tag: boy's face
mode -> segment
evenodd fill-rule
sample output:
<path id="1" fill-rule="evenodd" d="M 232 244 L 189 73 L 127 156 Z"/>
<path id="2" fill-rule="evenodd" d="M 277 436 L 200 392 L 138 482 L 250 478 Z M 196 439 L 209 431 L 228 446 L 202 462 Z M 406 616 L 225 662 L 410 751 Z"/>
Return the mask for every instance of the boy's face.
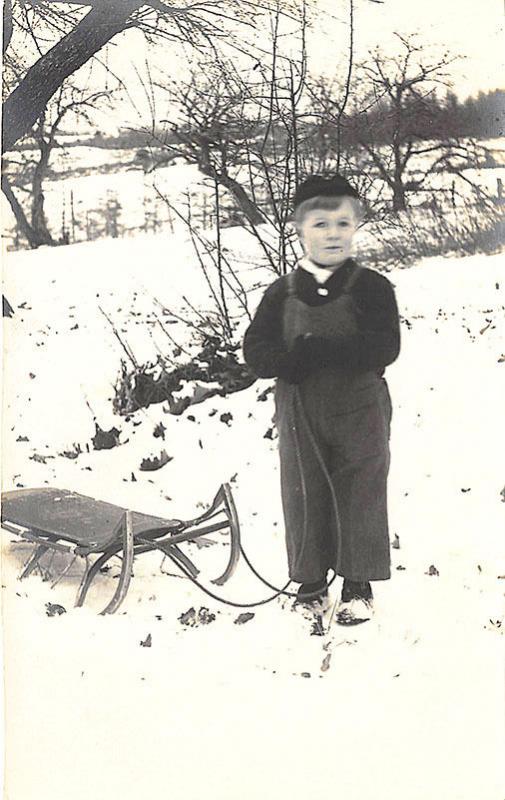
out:
<path id="1" fill-rule="evenodd" d="M 358 221 L 352 203 L 348 198 L 344 198 L 340 206 L 335 209 L 313 209 L 305 213 L 297 228 L 306 255 L 310 260 L 323 267 L 330 269 L 336 268 L 350 256 L 353 238 L 358 226 Z"/>

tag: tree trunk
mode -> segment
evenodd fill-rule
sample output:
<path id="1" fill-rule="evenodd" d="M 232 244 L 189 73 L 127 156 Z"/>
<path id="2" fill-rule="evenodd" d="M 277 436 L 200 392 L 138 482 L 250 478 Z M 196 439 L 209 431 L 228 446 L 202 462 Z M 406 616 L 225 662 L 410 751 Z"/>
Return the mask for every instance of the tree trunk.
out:
<path id="1" fill-rule="evenodd" d="M 230 176 L 227 170 L 227 165 L 222 157 L 219 169 L 212 160 L 209 141 L 205 135 L 196 135 L 194 139 L 178 131 L 176 136 L 184 149 L 183 156 L 191 163 L 196 163 L 200 171 L 228 190 L 235 200 L 239 208 L 244 214 L 252 226 L 256 226 L 265 222 L 265 218 L 257 206 L 244 189 L 235 179 Z"/>
<path id="2" fill-rule="evenodd" d="M 265 222 L 265 218 L 256 205 L 250 198 L 242 186 L 225 171 L 217 171 L 209 160 L 199 156 L 198 165 L 202 173 L 212 178 L 229 191 L 235 200 L 239 208 L 244 214 L 251 225 L 255 226 Z"/>
<path id="3" fill-rule="evenodd" d="M 393 211 L 396 212 L 403 211 L 407 208 L 405 191 L 403 185 L 400 180 L 400 182 L 394 184 L 393 191 Z"/>
<path id="4" fill-rule="evenodd" d="M 2 47 L 3 54 L 5 55 L 11 40 L 13 31 L 12 10 L 12 0 L 4 0 L 3 15 Z"/>
<path id="5" fill-rule="evenodd" d="M 2 175 L 1 182 L 1 187 L 4 194 L 10 205 L 16 220 L 16 223 L 21 233 L 27 240 L 30 248 L 35 249 L 42 245 L 54 245 L 55 243 L 47 231 L 47 238 L 39 231 L 33 228 L 30 224 L 21 205 L 17 199 L 5 175 Z"/>
<path id="6" fill-rule="evenodd" d="M 52 237 L 47 226 L 47 223 L 44 208 L 44 194 L 41 190 L 33 194 L 32 201 L 32 222 L 31 227 L 39 241 L 46 244 L 55 246 L 57 244 Z"/>
<path id="7" fill-rule="evenodd" d="M 142 0 L 110 0 L 105 4 L 92 8 L 81 21 L 30 68 L 21 82 L 6 99 L 3 106 L 2 152 L 8 152 L 19 139 L 28 133 L 45 108 L 50 99 L 66 79 L 83 65 L 118 33 L 125 29 L 128 19 L 132 13 L 143 5 Z"/>
<path id="8" fill-rule="evenodd" d="M 42 185 L 44 179 L 47 172 L 51 150 L 51 144 L 45 141 L 42 135 L 39 141 L 40 158 L 35 167 L 32 184 L 31 228 L 36 234 L 40 240 L 46 244 L 55 245 L 56 243 L 53 239 L 47 226 L 47 221 L 44 208 L 44 195 Z"/>
<path id="9" fill-rule="evenodd" d="M 256 226 L 265 222 L 265 220 L 258 208 L 249 197 L 243 187 L 235 180 L 227 174 L 220 174 L 216 176 L 217 181 L 231 193 L 237 204 L 252 226 Z"/>
<path id="10" fill-rule="evenodd" d="M 396 212 L 406 210 L 406 196 L 403 182 L 404 168 L 402 164 L 402 152 L 400 142 L 399 132 L 401 123 L 401 109 L 398 105 L 397 114 L 396 129 L 393 136 L 393 156 L 394 160 L 393 183 L 393 211 Z"/>

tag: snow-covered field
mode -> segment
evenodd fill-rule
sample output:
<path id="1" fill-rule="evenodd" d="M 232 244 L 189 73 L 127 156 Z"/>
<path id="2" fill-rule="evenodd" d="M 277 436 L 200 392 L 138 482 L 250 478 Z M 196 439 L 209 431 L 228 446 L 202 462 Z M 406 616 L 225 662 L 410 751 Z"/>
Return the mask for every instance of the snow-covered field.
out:
<path id="1" fill-rule="evenodd" d="M 195 165 L 189 165 L 179 161 L 145 174 L 137 157 L 138 148 L 125 150 L 86 146 L 55 149 L 50 163 L 57 179 L 44 181 L 45 206 L 49 227 L 56 241 L 66 233 L 72 243 L 106 235 L 106 218 L 111 214 L 109 206 L 113 204 L 115 220 L 121 235 L 138 235 L 139 231 L 184 230 L 185 225 L 168 207 L 166 199 L 185 215 L 187 204 L 191 202 L 191 215 L 201 227 L 212 227 L 211 217 L 214 212 L 214 182 L 205 178 Z M 470 168 L 463 170 L 465 180 L 461 181 L 449 172 L 435 172 L 423 185 L 423 191 L 409 196 L 413 207 L 430 199 L 430 191 L 443 203 L 443 192 L 449 193 L 455 180 L 457 192 L 454 201 L 458 206 L 473 197 L 473 182 L 492 198 L 497 196 L 497 180 L 505 181 L 505 153 L 501 138 L 480 142 L 492 152 L 496 165 L 492 168 Z M 16 229 L 14 217 L 6 201 L 0 198 L 4 220 L 3 224 L 5 240 L 12 246 L 16 239 Z M 428 167 L 430 155 L 413 158 L 408 180 L 417 180 Z M 378 178 L 369 190 L 367 200 L 371 205 L 378 196 L 384 200 L 389 194 L 389 189 Z M 238 168 L 235 176 L 247 187 L 249 179 L 247 167 Z M 21 160 L 21 154 L 15 154 L 12 161 Z M 24 203 L 23 194 L 18 192 L 19 200 Z M 115 171 L 104 173 L 105 166 Z M 31 152 L 25 151 L 22 155 L 25 159 Z"/>
<path id="2" fill-rule="evenodd" d="M 98 171 L 110 151 L 91 147 L 78 149 L 90 151 L 85 173 L 79 173 L 79 160 L 68 162 L 67 166 L 74 168 L 74 174 L 69 173 L 55 180 L 45 180 L 44 190 L 49 228 L 57 240 L 65 229 L 73 240 L 79 241 L 94 237 L 93 228 L 103 236 L 104 222 L 109 202 L 117 204 L 117 222 L 120 230 L 126 234 L 138 235 L 139 231 L 165 228 L 172 230 L 184 229 L 184 224 L 168 207 L 163 197 L 179 207 L 183 215 L 189 199 L 194 216 L 205 202 L 210 213 L 213 206 L 213 185 L 207 185 L 203 176 L 194 165 L 177 164 L 158 169 L 154 172 L 146 174 L 135 160 L 133 151 L 111 151 L 110 164 L 117 166 L 117 172 L 109 173 Z M 1 203 L 5 241 L 11 243 L 15 238 L 15 218 L 4 198 Z M 72 227 L 72 213 L 75 218 Z"/>
<path id="3" fill-rule="evenodd" d="M 7 759 L 6 796 L 10 800 L 112 800 L 142 797 L 181 800 L 252 800 L 341 798 L 364 800 L 504 800 L 503 600 L 505 588 L 505 430 L 502 413 L 505 395 L 504 274 L 501 256 L 432 260 L 391 272 L 403 318 L 401 358 L 387 372 L 394 404 L 390 490 L 391 533 L 399 537 L 400 548 L 392 550 L 393 580 L 376 587 L 376 620 L 352 630 L 333 627 L 326 636 L 311 635 L 311 622 L 280 599 L 256 609 L 246 625 L 233 624 L 241 611 L 212 601 L 186 580 L 162 573 L 156 553 L 139 559 L 128 597 L 115 616 L 97 616 L 116 586 L 110 572 L 96 579 L 84 608 L 72 608 L 81 569 L 76 564 L 54 590 L 36 574 L 22 583 L 15 579 L 29 550 L 3 532 L 2 574 L 5 651 Z M 272 425 L 272 399 L 258 401 L 269 380 L 226 398 L 213 397 L 175 417 L 159 404 L 125 418 L 113 415 L 111 401 L 123 351 L 102 309 L 141 362 L 172 348 L 157 320 L 155 299 L 176 311 L 184 294 L 199 308 L 208 307 L 207 289 L 189 244 L 180 236 L 158 235 L 9 254 L 3 287 L 16 313 L 4 322 L 3 489 L 47 485 L 70 489 L 166 517 L 193 517 L 212 497 L 221 481 L 232 479 L 245 548 L 253 563 L 277 586 L 287 581 L 275 440 L 264 436 Z M 254 601 L 270 594 L 242 565 L 219 593 L 238 602 Z M 191 550 L 206 583 L 219 572 L 227 554 L 218 535 L 217 546 Z M 104 429 L 119 427 L 121 445 L 111 450 L 93 451 L 94 419 Z M 178 618 L 191 607 L 207 607 L 216 617 L 208 625 L 184 626 Z M 173 459 L 157 472 L 139 471 L 142 458 L 158 455 L 163 448 Z M 181 323 L 169 327 L 174 341 L 187 347 L 191 332 Z M 67 612 L 58 617 L 45 614 L 47 602 L 61 604 Z M 258 282 L 258 270 L 242 267 L 245 286 Z M 230 229 L 225 245 L 236 248 L 240 236 Z M 160 421 L 166 429 L 164 442 L 152 435 Z"/>

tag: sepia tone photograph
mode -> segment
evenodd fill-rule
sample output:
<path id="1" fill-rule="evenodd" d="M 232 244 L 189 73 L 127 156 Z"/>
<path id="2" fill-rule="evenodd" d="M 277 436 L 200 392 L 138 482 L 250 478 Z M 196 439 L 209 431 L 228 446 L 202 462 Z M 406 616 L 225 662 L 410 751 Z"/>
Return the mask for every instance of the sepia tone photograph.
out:
<path id="1" fill-rule="evenodd" d="M 421 5 L 390 0 L 2 0 L 2 237 L 1 574 L 4 800 L 279 800 L 504 800 L 505 454 L 505 161 L 504 10 L 502 0 L 426 0 Z"/>

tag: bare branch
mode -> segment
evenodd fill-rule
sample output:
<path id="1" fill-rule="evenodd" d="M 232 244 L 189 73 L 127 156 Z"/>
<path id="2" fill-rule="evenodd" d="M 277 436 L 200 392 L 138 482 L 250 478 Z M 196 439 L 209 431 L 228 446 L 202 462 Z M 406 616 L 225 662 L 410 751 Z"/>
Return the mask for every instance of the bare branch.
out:
<path id="1" fill-rule="evenodd" d="M 123 30 L 131 13 L 142 5 L 142 0 L 109 0 L 106 9 L 91 9 L 75 28 L 39 59 L 28 71 L 24 79 L 4 102 L 3 152 L 10 150 L 19 138 L 29 130 L 63 81 L 80 67 L 119 31 Z"/>
<path id="2" fill-rule="evenodd" d="M 354 0 L 349 0 L 349 46 L 348 69 L 343 99 L 339 109 L 336 123 L 337 127 L 337 173 L 340 169 L 341 153 L 341 137 L 342 133 L 341 126 L 342 118 L 349 99 L 354 57 Z"/>

